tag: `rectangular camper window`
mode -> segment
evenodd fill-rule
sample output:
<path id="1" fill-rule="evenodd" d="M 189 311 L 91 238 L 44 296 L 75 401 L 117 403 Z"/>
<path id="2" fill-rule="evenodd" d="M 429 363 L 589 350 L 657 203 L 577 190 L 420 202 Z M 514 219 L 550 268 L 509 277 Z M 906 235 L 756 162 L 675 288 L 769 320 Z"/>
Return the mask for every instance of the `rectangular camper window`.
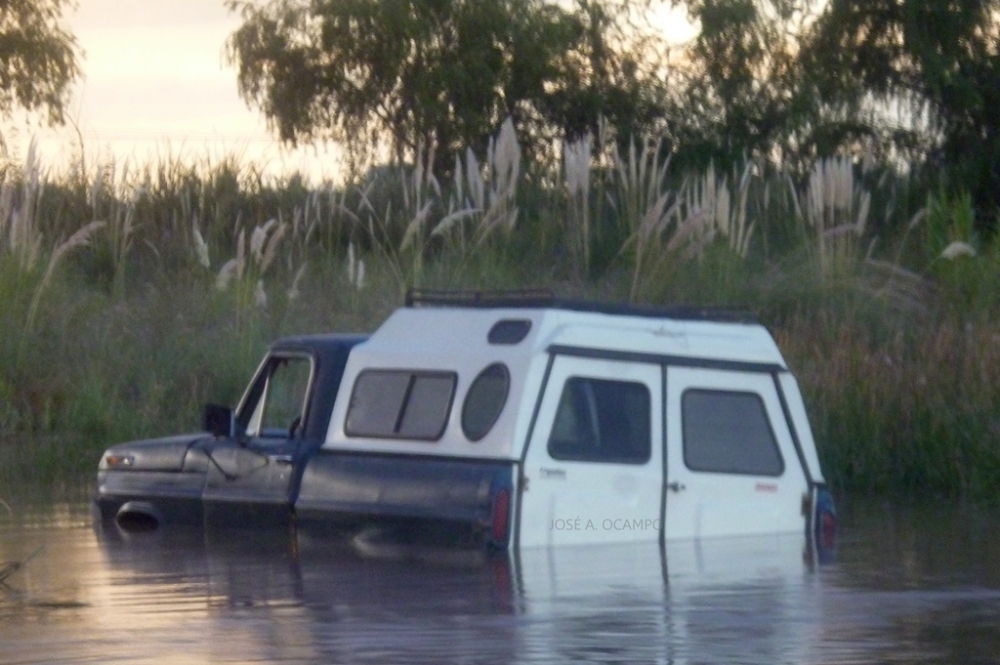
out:
<path id="1" fill-rule="evenodd" d="M 651 457 L 651 420 L 650 393 L 646 386 L 640 383 L 573 377 L 564 384 L 548 444 L 548 451 L 553 459 L 569 461 L 583 461 L 643 464 Z"/>
<path id="2" fill-rule="evenodd" d="M 411 370 L 366 370 L 360 373 L 354 384 L 345 425 L 346 435 L 358 437 L 411 439 L 432 441 L 437 440 L 443 435 L 455 390 L 457 374 L 450 372 L 417 371 Z"/>
<path id="3" fill-rule="evenodd" d="M 684 392 L 682 398 L 683 450 L 685 465 L 693 471 L 766 476 L 781 476 L 784 470 L 784 464 L 761 397 L 755 393 L 691 389 Z"/>

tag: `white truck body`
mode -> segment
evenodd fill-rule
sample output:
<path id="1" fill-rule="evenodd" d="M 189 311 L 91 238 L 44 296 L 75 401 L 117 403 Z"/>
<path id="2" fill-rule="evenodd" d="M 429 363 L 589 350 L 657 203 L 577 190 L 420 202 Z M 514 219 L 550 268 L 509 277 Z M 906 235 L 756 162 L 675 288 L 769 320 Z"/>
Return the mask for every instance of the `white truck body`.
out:
<path id="1" fill-rule="evenodd" d="M 351 350 L 320 455 L 341 453 L 406 459 L 509 463 L 513 470 L 508 502 L 501 516 L 509 544 L 516 547 L 667 540 L 789 532 L 817 533 L 816 492 L 827 491 L 799 388 L 771 335 L 763 326 L 723 314 L 693 310 L 658 310 L 555 301 L 436 301 L 432 298 L 395 311 L 369 339 Z"/>

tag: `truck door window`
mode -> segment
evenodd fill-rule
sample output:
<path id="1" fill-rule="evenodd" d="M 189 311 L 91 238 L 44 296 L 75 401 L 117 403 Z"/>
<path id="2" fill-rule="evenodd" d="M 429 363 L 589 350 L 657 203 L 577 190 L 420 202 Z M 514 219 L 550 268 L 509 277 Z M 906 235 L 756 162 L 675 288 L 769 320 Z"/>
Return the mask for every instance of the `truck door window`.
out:
<path id="1" fill-rule="evenodd" d="M 254 436 L 287 438 L 294 435 L 301 425 L 305 412 L 306 401 L 312 370 L 312 361 L 307 357 L 295 356 L 273 358 L 267 369 L 264 388 L 247 427 L 247 434 Z"/>
<path id="2" fill-rule="evenodd" d="M 553 459 L 562 460 L 644 464 L 651 457 L 651 425 L 650 394 L 645 385 L 638 383 L 576 377 L 571 377 L 564 384 L 548 444 L 548 450 Z"/>
<path id="3" fill-rule="evenodd" d="M 344 430 L 349 436 L 437 441 L 443 435 L 453 399 L 457 377 L 453 372 L 398 370 L 365 370 L 358 375 L 353 388 Z"/>
<path id="4" fill-rule="evenodd" d="M 683 392 L 682 399 L 683 453 L 685 465 L 693 471 L 770 476 L 781 476 L 784 470 L 784 464 L 762 399 L 755 393 L 691 389 Z"/>

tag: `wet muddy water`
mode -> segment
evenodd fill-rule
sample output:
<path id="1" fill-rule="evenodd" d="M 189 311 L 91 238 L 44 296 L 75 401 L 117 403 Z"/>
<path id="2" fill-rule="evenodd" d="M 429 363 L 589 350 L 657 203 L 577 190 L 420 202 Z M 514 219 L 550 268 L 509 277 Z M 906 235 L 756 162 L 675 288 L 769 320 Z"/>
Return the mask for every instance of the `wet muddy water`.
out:
<path id="1" fill-rule="evenodd" d="M 1000 517 L 987 510 L 940 504 L 903 507 L 871 502 L 842 505 L 838 548 L 832 563 L 819 564 L 804 557 L 802 537 L 778 537 L 671 543 L 667 545 L 526 550 L 515 557 L 406 548 L 370 541 L 338 544 L 284 532 L 216 533 L 181 529 L 131 535 L 93 523 L 87 500 L 76 498 L 0 507 L 0 663 L 568 663 L 1000 663 Z"/>

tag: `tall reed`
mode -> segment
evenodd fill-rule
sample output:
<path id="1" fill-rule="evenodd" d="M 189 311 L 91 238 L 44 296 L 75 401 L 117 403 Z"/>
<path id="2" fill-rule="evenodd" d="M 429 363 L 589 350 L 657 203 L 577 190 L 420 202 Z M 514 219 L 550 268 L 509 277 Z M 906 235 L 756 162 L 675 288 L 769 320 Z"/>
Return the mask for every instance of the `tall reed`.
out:
<path id="1" fill-rule="evenodd" d="M 812 233 L 820 272 L 824 280 L 842 274 L 859 263 L 859 247 L 865 233 L 871 204 L 871 194 L 855 181 L 853 160 L 846 156 L 838 156 L 820 160 L 814 166 L 809 176 L 807 190 L 796 201 L 798 214 Z"/>
<path id="2" fill-rule="evenodd" d="M 961 198 L 911 196 L 915 206 L 886 204 L 885 190 L 845 155 L 818 163 L 797 187 L 794 174 L 762 160 L 693 174 L 677 172 L 666 142 L 655 136 L 614 143 L 601 136 L 564 146 L 559 164 L 524 166 L 512 124 L 505 122 L 483 156 L 464 150 L 451 173 L 433 173 L 434 149 L 428 145 L 414 164 L 383 167 L 342 185 L 265 178 L 259 168 L 233 160 L 190 164 L 174 159 L 141 166 L 80 164 L 76 175 L 45 172 L 34 150 L 0 182 L 0 436 L 73 432 L 79 440 L 64 450 L 63 468 L 91 472 L 95 453 L 114 438 L 144 436 L 195 426 L 201 401 L 235 401 L 267 341 L 283 334 L 335 330 L 370 331 L 399 301 L 407 286 L 426 285 L 474 288 L 551 286 L 568 295 L 662 302 L 685 300 L 755 309 L 772 328 L 804 387 L 826 469 L 837 488 L 987 496 L 1000 487 L 995 441 L 1000 413 L 991 383 L 1000 372 L 1000 332 L 993 323 L 1000 286 L 1000 249 L 988 239 L 968 236 Z"/>
<path id="3" fill-rule="evenodd" d="M 875 330 L 823 313 L 799 317 L 777 330 L 778 341 L 799 376 L 821 445 L 820 452 L 831 480 L 837 487 L 931 495 L 959 495 L 987 497 L 1000 489 L 1000 401 L 994 383 L 1000 367 L 1000 326 L 993 322 L 925 321 L 922 327 Z"/>

